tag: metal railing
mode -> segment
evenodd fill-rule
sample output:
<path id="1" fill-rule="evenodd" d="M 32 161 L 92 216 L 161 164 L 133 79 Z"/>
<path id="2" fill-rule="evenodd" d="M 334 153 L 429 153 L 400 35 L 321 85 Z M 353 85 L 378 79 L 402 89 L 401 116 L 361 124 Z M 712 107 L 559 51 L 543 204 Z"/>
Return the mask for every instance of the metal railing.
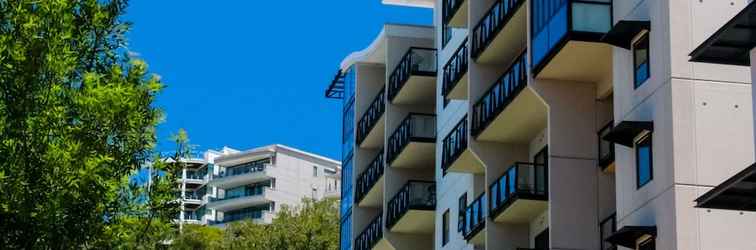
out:
<path id="1" fill-rule="evenodd" d="M 442 4 L 442 20 L 444 24 L 447 24 L 452 18 L 456 13 L 462 5 L 462 3 L 466 0 L 443 0 Z"/>
<path id="2" fill-rule="evenodd" d="M 228 190 L 224 197 L 212 197 L 210 198 L 210 202 L 214 202 L 234 199 L 247 197 L 256 196 L 262 195 L 269 190 L 270 190 L 270 187 L 266 186 L 257 186 L 253 187 L 245 187 L 244 192 L 239 194 L 234 194 L 228 195 Z"/>
<path id="3" fill-rule="evenodd" d="M 517 199 L 544 200 L 548 200 L 548 171 L 547 166 L 540 164 L 517 162 L 509 168 L 489 186 L 491 218 L 495 218 Z"/>
<path id="4" fill-rule="evenodd" d="M 383 221 L 383 216 L 381 211 L 379 211 L 377 217 L 372 220 L 368 225 L 358 236 L 355 241 L 355 250 L 368 250 L 372 249 L 383 236 L 383 226 L 382 219 Z"/>
<path id="5" fill-rule="evenodd" d="M 393 132 L 388 141 L 387 160 L 389 164 L 395 160 L 404 148 L 412 141 L 421 142 L 435 142 L 436 136 L 436 116 L 432 114 L 428 114 L 410 113 L 400 124 L 398 128 Z"/>
<path id="6" fill-rule="evenodd" d="M 468 46 L 468 42 L 467 37 L 462 43 L 458 49 L 454 53 L 454 54 L 445 65 L 443 69 L 443 83 L 442 93 L 444 97 L 446 97 L 467 72 L 468 68 L 469 58 Z"/>
<path id="7" fill-rule="evenodd" d="M 359 175 L 357 179 L 356 194 L 355 200 L 357 204 L 362 200 L 377 182 L 384 174 L 384 152 L 382 148 L 376 157 L 372 161 L 364 172 Z"/>
<path id="8" fill-rule="evenodd" d="M 240 175 L 265 171 L 270 165 L 270 161 L 266 161 L 262 162 L 254 162 L 248 163 L 242 166 L 236 166 L 227 168 L 222 171 L 220 171 L 218 175 L 214 175 L 213 178 L 222 178 Z"/>
<path id="9" fill-rule="evenodd" d="M 358 123 L 356 140 L 358 145 L 361 144 L 376 124 L 385 111 L 386 98 L 385 97 L 385 89 L 381 89 L 381 91 L 377 94 L 364 114 L 363 114 Z"/>
<path id="10" fill-rule="evenodd" d="M 436 49 L 414 47 L 410 47 L 404 55 L 389 77 L 388 94 L 388 99 L 392 101 L 412 75 L 431 76 L 435 77 L 437 68 L 437 53 Z"/>
<path id="11" fill-rule="evenodd" d="M 442 151 L 442 169 L 445 173 L 453 163 L 453 162 L 457 160 L 467 147 L 468 143 L 467 132 L 467 116 L 465 115 L 461 120 L 449 133 L 443 140 Z"/>
<path id="12" fill-rule="evenodd" d="M 427 210 L 434 211 L 436 206 L 436 183 L 432 181 L 408 181 L 389 202 L 388 205 L 386 224 L 389 229 L 397 222 L 410 210 Z"/>
<path id="13" fill-rule="evenodd" d="M 485 219 L 487 215 L 486 194 L 482 193 L 469 205 L 465 208 L 465 226 L 463 230 L 463 235 L 465 239 L 469 241 L 471 239 L 479 232 L 485 227 Z"/>
<path id="14" fill-rule="evenodd" d="M 472 42 L 472 57 L 477 58 L 487 47 L 512 17 L 516 11 L 526 0 L 498 0 L 490 8 L 473 29 Z"/>
<path id="15" fill-rule="evenodd" d="M 510 67 L 483 95 L 473 106 L 472 135 L 477 136 L 504 110 L 527 84 L 527 53 L 523 52 Z"/>

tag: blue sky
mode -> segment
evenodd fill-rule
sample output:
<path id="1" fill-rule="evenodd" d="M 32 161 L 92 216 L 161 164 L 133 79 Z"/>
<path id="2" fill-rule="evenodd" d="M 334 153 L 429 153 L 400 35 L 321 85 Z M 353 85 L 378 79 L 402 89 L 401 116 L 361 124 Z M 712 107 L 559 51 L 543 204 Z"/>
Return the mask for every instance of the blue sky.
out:
<path id="1" fill-rule="evenodd" d="M 156 103 L 166 114 L 166 120 L 158 127 L 159 151 L 168 151 L 173 149 L 168 137 L 180 128 L 186 129 L 192 143 L 200 150 L 220 148 L 224 146 L 245 149 L 276 143 L 284 144 L 340 160 L 340 137 L 341 101 L 323 98 L 323 91 L 333 76 L 342 58 L 354 51 L 363 49 L 375 38 L 384 23 L 431 24 L 432 10 L 381 5 L 380 0 L 270 1 L 203 1 L 162 1 L 132 0 L 125 19 L 134 23 L 129 35 L 129 48 L 149 64 L 151 72 L 159 74 L 167 87 Z"/>

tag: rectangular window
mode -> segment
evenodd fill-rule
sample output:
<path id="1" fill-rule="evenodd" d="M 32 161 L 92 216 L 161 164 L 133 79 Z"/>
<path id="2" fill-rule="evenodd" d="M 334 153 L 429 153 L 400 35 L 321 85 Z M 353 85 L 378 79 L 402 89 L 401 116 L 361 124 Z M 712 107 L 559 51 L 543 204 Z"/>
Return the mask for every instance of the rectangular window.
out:
<path id="1" fill-rule="evenodd" d="M 317 166 L 313 166 L 313 177 L 317 177 L 318 175 L 318 168 Z"/>
<path id="2" fill-rule="evenodd" d="M 467 204 L 467 193 L 464 193 L 463 195 L 459 197 L 458 204 L 458 224 L 457 231 L 459 232 L 463 232 L 465 219 L 465 212 Z"/>
<path id="3" fill-rule="evenodd" d="M 633 44 L 634 75 L 634 88 L 636 89 L 642 85 L 650 77 L 649 56 L 649 41 L 648 32 L 639 39 Z"/>
<path id="4" fill-rule="evenodd" d="M 637 187 L 638 189 L 642 187 L 653 179 L 653 159 L 652 142 L 652 138 L 651 134 L 647 134 L 640 139 L 635 143 L 636 168 L 637 180 Z"/>
<path id="5" fill-rule="evenodd" d="M 618 248 L 611 243 L 605 240 L 607 238 L 613 234 L 616 230 L 616 214 L 612 214 L 612 215 L 603 220 L 599 225 L 601 241 L 601 250 L 615 250 Z"/>
<path id="6" fill-rule="evenodd" d="M 442 234 L 442 246 L 445 246 L 449 241 L 449 209 L 448 209 L 443 213 L 442 226 L 443 229 Z"/>

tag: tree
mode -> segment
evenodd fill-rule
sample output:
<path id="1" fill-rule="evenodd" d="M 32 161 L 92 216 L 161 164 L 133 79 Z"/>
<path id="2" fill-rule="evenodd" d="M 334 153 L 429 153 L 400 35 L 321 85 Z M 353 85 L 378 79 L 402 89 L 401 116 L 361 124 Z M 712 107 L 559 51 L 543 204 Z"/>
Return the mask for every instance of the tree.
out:
<path id="1" fill-rule="evenodd" d="M 278 213 L 272 224 L 266 225 L 256 224 L 250 221 L 244 221 L 237 223 L 232 223 L 226 230 L 224 244 L 224 249 L 240 249 L 303 250 L 314 250 L 337 249 L 339 245 L 339 233 L 338 200 L 332 199 L 326 199 L 319 201 L 314 201 L 310 199 L 304 199 L 301 206 L 292 208 L 285 206 Z"/>
<path id="2" fill-rule="evenodd" d="M 155 126 L 161 119 L 161 112 L 153 105 L 156 95 L 164 88 L 158 76 L 148 74 L 146 63 L 128 58 L 125 35 L 131 24 L 119 20 L 127 5 L 126 0 L 72 0 L 64 1 L 0 0 L 0 236 L 0 244 L 6 248 L 117 248 L 145 244 L 162 236 L 175 206 L 167 199 L 173 191 L 166 184 L 172 177 L 169 164 L 154 164 L 165 172 L 148 191 L 129 184 L 128 177 L 155 157 L 152 153 L 155 142 Z M 135 201 L 148 197 L 146 202 Z"/>
<path id="3" fill-rule="evenodd" d="M 199 225 L 193 225 L 189 224 L 184 226 L 183 230 L 173 240 L 170 247 L 174 249 L 185 250 L 208 249 L 221 249 L 223 242 L 224 232 L 221 228 Z"/>

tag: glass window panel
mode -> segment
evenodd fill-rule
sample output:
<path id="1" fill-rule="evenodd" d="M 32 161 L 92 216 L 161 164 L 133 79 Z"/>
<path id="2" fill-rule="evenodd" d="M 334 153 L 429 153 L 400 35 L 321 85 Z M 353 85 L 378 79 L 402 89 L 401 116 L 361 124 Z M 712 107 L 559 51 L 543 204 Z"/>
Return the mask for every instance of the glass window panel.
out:
<path id="1" fill-rule="evenodd" d="M 638 188 L 642 187 L 653 179 L 652 156 L 652 140 L 650 134 L 636 143 L 637 184 Z"/>
<path id="2" fill-rule="evenodd" d="M 603 4 L 595 4 L 575 2 L 573 5 L 572 15 L 573 25 L 573 30 L 576 31 L 603 33 L 608 32 L 611 28 L 611 5 Z"/>

